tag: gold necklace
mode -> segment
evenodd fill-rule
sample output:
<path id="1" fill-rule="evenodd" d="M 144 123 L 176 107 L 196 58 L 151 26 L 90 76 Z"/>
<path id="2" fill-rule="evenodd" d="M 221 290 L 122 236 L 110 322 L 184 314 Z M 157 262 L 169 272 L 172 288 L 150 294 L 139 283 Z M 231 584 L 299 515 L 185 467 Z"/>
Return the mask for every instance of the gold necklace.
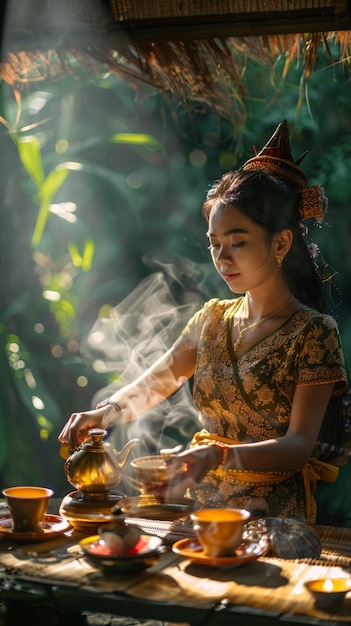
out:
<path id="1" fill-rule="evenodd" d="M 262 318 L 255 322 L 249 325 L 242 328 L 241 327 L 242 318 L 240 317 L 237 324 L 238 330 L 238 334 L 239 334 L 238 338 L 235 342 L 233 347 L 235 352 L 241 343 L 242 337 L 244 333 L 251 328 L 257 326 L 267 320 L 272 318 L 285 308 L 293 298 L 293 294 L 291 294 L 287 300 L 276 310 L 271 314 Z"/>

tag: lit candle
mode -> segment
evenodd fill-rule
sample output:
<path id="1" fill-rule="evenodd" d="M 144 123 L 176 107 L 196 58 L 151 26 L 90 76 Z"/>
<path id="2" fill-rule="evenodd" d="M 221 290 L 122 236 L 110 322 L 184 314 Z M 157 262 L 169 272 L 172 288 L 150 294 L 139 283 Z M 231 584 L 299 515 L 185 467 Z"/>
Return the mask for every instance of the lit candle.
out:
<path id="1" fill-rule="evenodd" d="M 333 579 L 329 578 L 318 579 L 305 582 L 305 586 L 315 598 L 316 607 L 325 610 L 338 607 L 344 602 L 345 595 L 351 590 L 351 578 L 337 578 Z"/>
<path id="2" fill-rule="evenodd" d="M 335 588 L 333 581 L 330 579 L 325 579 L 322 585 L 322 590 L 325 591 L 330 592 L 334 590 Z"/>

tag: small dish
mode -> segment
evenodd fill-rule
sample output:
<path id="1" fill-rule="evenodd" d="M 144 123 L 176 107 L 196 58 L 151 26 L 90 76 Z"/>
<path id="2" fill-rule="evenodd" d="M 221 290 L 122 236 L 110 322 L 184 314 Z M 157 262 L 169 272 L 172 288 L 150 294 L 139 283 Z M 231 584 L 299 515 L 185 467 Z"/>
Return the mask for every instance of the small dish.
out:
<path id="1" fill-rule="evenodd" d="M 196 538 L 187 538 L 175 542 L 172 546 L 172 551 L 176 554 L 190 560 L 196 564 L 213 567 L 224 568 L 232 568 L 248 562 L 254 561 L 264 554 L 267 549 L 267 545 L 266 541 L 254 543 L 248 543 L 244 542 L 235 550 L 235 554 L 231 556 L 215 557 L 206 555 L 201 545 Z"/>
<path id="2" fill-rule="evenodd" d="M 43 521 L 42 532 L 15 532 L 12 530 L 13 522 L 10 513 L 0 513 L 0 535 L 11 541 L 29 542 L 27 543 L 45 541 L 63 533 L 70 527 L 69 521 L 60 516 L 56 515 L 45 514 Z"/>
<path id="3" fill-rule="evenodd" d="M 146 495 L 127 497 L 122 499 L 118 504 L 119 509 L 125 516 L 166 521 L 170 521 L 188 516 L 194 509 L 195 504 L 193 500 L 186 498 L 164 500 L 154 495 Z"/>
<path id="4" fill-rule="evenodd" d="M 133 573 L 147 568 L 155 564 L 166 547 L 163 543 L 161 538 L 150 535 L 141 535 L 138 541 L 133 548 L 125 552 L 115 551 L 108 546 L 98 534 L 81 540 L 79 544 L 85 557 L 93 566 L 118 573 Z"/>

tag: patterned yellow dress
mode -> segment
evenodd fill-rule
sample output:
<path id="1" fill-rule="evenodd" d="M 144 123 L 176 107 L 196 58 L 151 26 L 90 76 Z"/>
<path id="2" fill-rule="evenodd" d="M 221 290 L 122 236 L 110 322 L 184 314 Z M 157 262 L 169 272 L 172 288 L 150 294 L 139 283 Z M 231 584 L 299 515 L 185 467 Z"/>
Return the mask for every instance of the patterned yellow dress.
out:
<path id="1" fill-rule="evenodd" d="M 197 361 L 193 387 L 194 402 L 200 413 L 200 421 L 204 430 L 194 439 L 193 444 L 206 442 L 208 432 L 224 441 L 241 442 L 255 442 L 283 436 L 288 428 L 292 403 L 296 386 L 301 385 L 335 383 L 333 394 L 341 393 L 347 386 L 345 363 L 337 325 L 333 318 L 308 308 L 297 311 L 277 329 L 248 350 L 244 355 L 236 359 L 231 341 L 233 316 L 243 300 L 239 298 L 225 300 L 211 299 L 192 317 L 182 333 L 184 339 L 197 349 Z M 204 506 L 228 506 L 242 507 L 251 511 L 253 517 L 282 516 L 306 519 L 304 478 L 302 472 L 273 472 L 269 481 L 265 472 L 248 473 L 245 481 L 245 471 L 237 475 L 235 471 L 225 472 L 220 469 L 208 473 L 206 478 L 192 494 Z"/>

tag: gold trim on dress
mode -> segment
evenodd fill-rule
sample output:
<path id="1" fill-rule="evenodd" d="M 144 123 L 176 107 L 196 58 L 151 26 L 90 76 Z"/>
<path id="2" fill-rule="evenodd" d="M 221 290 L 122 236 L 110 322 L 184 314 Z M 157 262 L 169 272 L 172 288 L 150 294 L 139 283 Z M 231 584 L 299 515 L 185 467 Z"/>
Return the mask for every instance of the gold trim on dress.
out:
<path id="1" fill-rule="evenodd" d="M 250 470 L 230 469 L 225 469 L 222 464 L 216 469 L 209 472 L 211 474 L 222 480 L 226 480 L 230 483 L 240 482 L 249 484 L 270 483 L 277 483 L 288 479 L 298 472 L 302 473 L 305 491 L 305 517 L 307 523 L 315 523 L 317 510 L 315 499 L 313 494 L 316 490 L 317 481 L 322 480 L 328 482 L 335 482 L 339 473 L 339 468 L 327 463 L 321 461 L 312 457 L 308 463 L 303 468 L 295 470 L 254 471 Z M 245 442 L 241 442 L 209 433 L 205 428 L 195 433 L 189 447 L 195 447 L 199 445 L 240 445 Z"/>

